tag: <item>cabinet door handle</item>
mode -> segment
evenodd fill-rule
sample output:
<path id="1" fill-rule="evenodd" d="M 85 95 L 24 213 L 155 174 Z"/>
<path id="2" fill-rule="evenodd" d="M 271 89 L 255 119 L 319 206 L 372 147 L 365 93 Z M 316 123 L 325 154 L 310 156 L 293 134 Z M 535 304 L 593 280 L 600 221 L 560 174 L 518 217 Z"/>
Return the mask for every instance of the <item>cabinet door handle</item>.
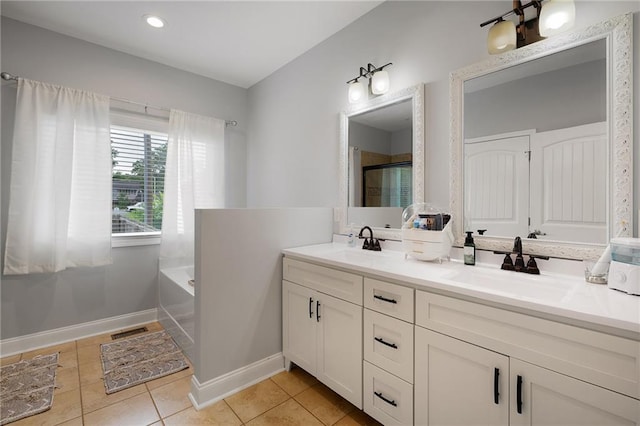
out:
<path id="1" fill-rule="evenodd" d="M 318 323 L 321 317 L 319 311 L 320 313 L 320 302 L 318 301 L 316 301 L 316 318 Z"/>
<path id="2" fill-rule="evenodd" d="M 397 402 L 396 404 L 395 400 L 391 400 L 385 397 L 382 393 L 376 392 L 374 391 L 375 396 L 376 396 L 381 399 L 385 402 L 395 407 L 397 407 Z"/>
<path id="3" fill-rule="evenodd" d="M 374 298 L 388 303 L 397 304 L 397 301 L 394 299 L 385 298 L 385 297 L 378 295 L 374 294 Z"/>
<path id="4" fill-rule="evenodd" d="M 374 337 L 374 340 L 378 342 L 394 349 L 398 349 L 398 347 L 395 343 L 391 343 L 387 342 L 381 338 L 377 337 Z"/>
<path id="5" fill-rule="evenodd" d="M 522 385 L 523 379 L 521 375 L 517 375 L 517 412 L 518 414 L 522 414 L 522 402 L 523 404 L 522 397 Z"/>
<path id="6" fill-rule="evenodd" d="M 499 387 L 499 368 L 494 368 L 494 402 L 495 404 L 499 404 L 499 390 L 498 385 Z"/>
<path id="7" fill-rule="evenodd" d="M 313 298 L 310 297 L 309 300 L 309 318 L 312 318 L 313 316 L 312 306 L 313 302 Z"/>

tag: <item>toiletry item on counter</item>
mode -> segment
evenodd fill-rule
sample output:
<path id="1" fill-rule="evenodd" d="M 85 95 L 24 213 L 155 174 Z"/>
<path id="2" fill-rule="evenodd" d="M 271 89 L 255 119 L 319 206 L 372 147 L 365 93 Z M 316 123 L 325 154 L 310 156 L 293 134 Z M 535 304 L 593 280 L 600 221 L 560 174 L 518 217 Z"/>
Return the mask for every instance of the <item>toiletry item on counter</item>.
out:
<path id="1" fill-rule="evenodd" d="M 451 216 L 442 210 L 427 203 L 415 203 L 404 209 L 402 219 L 402 237 L 403 247 L 406 255 L 419 260 L 428 261 L 441 261 L 449 258 L 451 248 L 454 241 L 454 237 L 451 229 L 452 225 Z"/>
<path id="2" fill-rule="evenodd" d="M 587 263 L 587 267 L 585 271 L 585 280 L 590 283 L 595 284 L 607 284 L 607 275 L 609 271 L 611 260 L 611 245 L 607 245 L 606 249 L 595 264 Z"/>
<path id="3" fill-rule="evenodd" d="M 354 247 L 355 245 L 354 225 L 353 223 L 349 225 L 348 235 L 347 244 L 350 247 Z"/>
<path id="4" fill-rule="evenodd" d="M 463 250 L 464 256 L 464 265 L 475 265 L 475 254 L 476 256 L 475 250 L 476 250 L 474 241 L 471 230 L 466 232 L 467 235 L 465 241 Z"/>
<path id="5" fill-rule="evenodd" d="M 634 295 L 640 295 L 640 238 L 614 238 L 610 240 L 611 254 L 611 262 L 608 277 L 608 287 L 617 290 Z"/>

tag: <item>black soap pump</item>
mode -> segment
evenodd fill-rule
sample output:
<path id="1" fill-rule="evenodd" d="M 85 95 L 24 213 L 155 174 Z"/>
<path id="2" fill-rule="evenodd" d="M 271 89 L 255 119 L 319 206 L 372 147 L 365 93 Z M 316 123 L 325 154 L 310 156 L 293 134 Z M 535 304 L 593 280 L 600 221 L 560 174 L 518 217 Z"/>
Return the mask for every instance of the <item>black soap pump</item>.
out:
<path id="1" fill-rule="evenodd" d="M 466 237 L 463 250 L 464 258 L 464 265 L 475 265 L 475 245 L 474 240 L 472 236 L 472 231 L 466 231 L 467 236 Z"/>

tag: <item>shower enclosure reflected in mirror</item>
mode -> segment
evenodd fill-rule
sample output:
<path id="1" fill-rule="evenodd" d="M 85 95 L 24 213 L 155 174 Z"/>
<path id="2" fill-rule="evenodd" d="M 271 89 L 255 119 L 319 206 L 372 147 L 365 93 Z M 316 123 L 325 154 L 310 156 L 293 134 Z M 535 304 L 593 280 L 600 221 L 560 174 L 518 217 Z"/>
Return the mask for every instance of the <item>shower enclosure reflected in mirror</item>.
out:
<path id="1" fill-rule="evenodd" d="M 341 136 L 340 141 L 340 196 L 341 202 L 340 233 L 348 232 L 350 223 L 357 228 L 366 225 L 376 228 L 376 236 L 391 239 L 400 239 L 401 216 L 403 209 L 413 202 L 422 202 L 424 195 L 424 86 L 420 84 L 398 92 L 378 97 L 354 107 L 340 115 Z"/>
<path id="2" fill-rule="evenodd" d="M 514 236 L 531 237 L 527 244 L 529 252 L 567 258 L 593 258 L 599 256 L 609 239 L 616 236 L 630 236 L 632 231 L 632 120 L 629 113 L 632 109 L 631 79 L 632 73 L 632 14 L 627 14 L 583 29 L 559 35 L 454 72 L 451 77 L 451 171 L 454 178 L 451 189 L 451 209 L 454 217 L 463 219 L 453 222 L 457 245 L 462 245 L 465 231 L 487 230 L 485 235 L 476 239 L 476 247 L 496 250 L 511 250 Z"/>

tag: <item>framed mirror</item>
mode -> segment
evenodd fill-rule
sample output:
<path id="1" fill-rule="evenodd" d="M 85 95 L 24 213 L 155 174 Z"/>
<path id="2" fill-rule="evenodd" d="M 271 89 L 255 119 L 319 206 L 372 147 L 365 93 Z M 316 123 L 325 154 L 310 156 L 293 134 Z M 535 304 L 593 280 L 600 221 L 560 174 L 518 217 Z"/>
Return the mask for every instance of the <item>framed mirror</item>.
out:
<path id="1" fill-rule="evenodd" d="M 521 236 L 528 253 L 573 259 L 597 258 L 612 237 L 631 236 L 633 227 L 632 89 L 632 14 L 627 14 L 589 27 L 550 38 L 453 72 L 450 81 L 451 107 L 451 170 L 452 175 L 450 207 L 454 218 L 456 245 L 463 245 L 464 231 L 485 232 L 475 240 L 477 248 L 503 251 L 512 249 L 514 237 Z"/>
<path id="2" fill-rule="evenodd" d="M 352 107 L 340 115 L 340 149 L 339 157 L 340 179 L 340 205 L 339 210 L 340 234 L 348 233 L 352 224 L 355 233 L 364 225 L 373 227 L 375 237 L 400 240 L 402 211 L 410 204 L 424 200 L 424 85 L 419 84 L 400 91 L 380 96 Z"/>

